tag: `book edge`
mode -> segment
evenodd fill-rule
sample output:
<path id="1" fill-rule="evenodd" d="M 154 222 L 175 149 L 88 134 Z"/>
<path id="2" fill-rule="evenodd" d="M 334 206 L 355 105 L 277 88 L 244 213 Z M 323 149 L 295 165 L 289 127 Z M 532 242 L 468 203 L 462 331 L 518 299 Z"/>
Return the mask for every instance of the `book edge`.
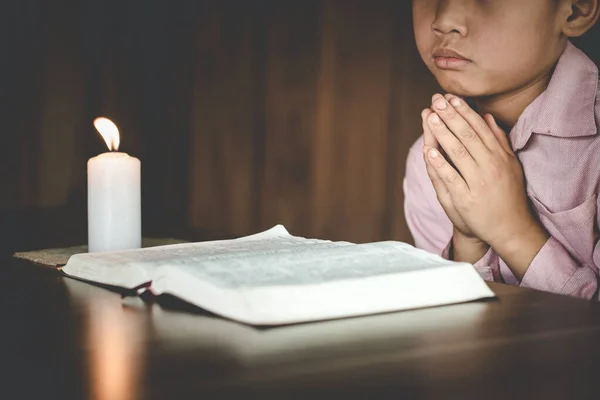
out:
<path id="1" fill-rule="evenodd" d="M 363 278 L 334 281 L 308 285 L 295 285 L 232 289 L 224 289 L 196 278 L 176 268 L 165 268 L 153 282 L 153 290 L 156 294 L 167 293 L 219 315 L 252 325 L 279 325 L 358 316 L 453 304 L 494 297 L 495 295 L 470 264 L 458 263 L 425 270 L 405 272 Z M 367 296 L 374 293 L 382 294 L 375 298 Z M 338 299 L 331 301 L 336 295 Z"/>

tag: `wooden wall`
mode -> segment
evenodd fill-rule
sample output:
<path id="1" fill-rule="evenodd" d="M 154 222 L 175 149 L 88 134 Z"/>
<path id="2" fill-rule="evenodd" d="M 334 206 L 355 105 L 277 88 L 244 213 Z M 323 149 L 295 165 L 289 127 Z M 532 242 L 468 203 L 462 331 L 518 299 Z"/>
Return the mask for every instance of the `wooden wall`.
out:
<path id="1" fill-rule="evenodd" d="M 0 221 L 14 248 L 34 247 L 62 235 L 80 242 L 85 240 L 86 197 L 85 160 L 106 150 L 91 122 L 102 114 L 114 120 L 122 130 L 122 150 L 140 158 L 143 166 L 143 232 L 149 236 L 166 236 L 194 230 L 207 237 L 229 237 L 247 234 L 281 223 L 298 235 L 362 242 L 383 239 L 411 240 L 403 216 L 402 180 L 407 149 L 420 133 L 420 113 L 437 86 L 419 59 L 413 41 L 409 0 L 309 0 L 289 2 L 270 0 L 235 1 L 229 0 L 166 1 L 158 0 L 29 0 L 4 4 L 1 21 L 11 34 L 3 35 L 1 70 L 5 105 L 0 112 L 4 126 L 0 183 Z"/>
<path id="2" fill-rule="evenodd" d="M 282 223 L 298 234 L 356 241 L 366 241 L 392 237 L 409 240 L 403 219 L 401 185 L 407 148 L 419 134 L 419 112 L 434 90 L 431 80 L 418 59 L 412 40 L 409 2 L 387 1 L 340 1 L 268 2 L 267 12 L 253 7 L 246 13 L 232 12 L 221 6 L 205 8 L 196 37 L 192 149 L 190 183 L 191 222 L 197 227 L 224 228 L 235 234 L 242 234 Z"/>

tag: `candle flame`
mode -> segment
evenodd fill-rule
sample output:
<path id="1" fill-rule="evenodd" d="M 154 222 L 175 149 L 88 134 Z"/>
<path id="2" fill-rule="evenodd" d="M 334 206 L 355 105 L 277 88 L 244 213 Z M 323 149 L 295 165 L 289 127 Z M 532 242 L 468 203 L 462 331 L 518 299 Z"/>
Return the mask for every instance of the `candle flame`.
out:
<path id="1" fill-rule="evenodd" d="M 103 117 L 99 117 L 94 120 L 94 125 L 97 130 L 106 142 L 109 151 L 118 151 L 120 140 L 119 131 L 116 125 L 109 119 Z"/>

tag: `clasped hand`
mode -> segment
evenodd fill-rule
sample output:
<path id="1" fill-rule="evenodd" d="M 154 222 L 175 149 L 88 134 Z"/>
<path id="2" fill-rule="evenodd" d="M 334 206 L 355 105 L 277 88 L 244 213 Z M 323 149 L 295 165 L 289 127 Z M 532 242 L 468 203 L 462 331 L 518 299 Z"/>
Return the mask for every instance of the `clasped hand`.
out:
<path id="1" fill-rule="evenodd" d="M 457 231 L 469 238 L 478 239 L 495 248 L 526 233 L 533 225 L 537 225 L 528 205 L 522 168 L 510 145 L 506 134 L 496 123 L 492 115 L 486 114 L 483 118 L 458 97 L 451 95 L 444 96 L 437 94 L 432 98 L 432 107 L 422 112 L 424 139 L 423 153 L 428 173 L 440 203 Z"/>

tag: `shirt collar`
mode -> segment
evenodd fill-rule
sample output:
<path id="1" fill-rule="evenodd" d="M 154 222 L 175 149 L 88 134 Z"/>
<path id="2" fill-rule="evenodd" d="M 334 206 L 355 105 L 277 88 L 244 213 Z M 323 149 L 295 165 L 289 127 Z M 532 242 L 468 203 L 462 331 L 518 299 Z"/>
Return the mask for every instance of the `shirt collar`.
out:
<path id="1" fill-rule="evenodd" d="M 594 135 L 597 131 L 595 119 L 595 103 L 598 84 L 598 68 L 584 53 L 569 42 L 567 42 L 566 48 L 559 59 L 547 89 L 532 102 L 524 111 L 511 131 L 510 136 L 513 150 L 518 151 L 526 145 L 532 133 L 548 135 L 558 137 L 573 137 Z"/>

